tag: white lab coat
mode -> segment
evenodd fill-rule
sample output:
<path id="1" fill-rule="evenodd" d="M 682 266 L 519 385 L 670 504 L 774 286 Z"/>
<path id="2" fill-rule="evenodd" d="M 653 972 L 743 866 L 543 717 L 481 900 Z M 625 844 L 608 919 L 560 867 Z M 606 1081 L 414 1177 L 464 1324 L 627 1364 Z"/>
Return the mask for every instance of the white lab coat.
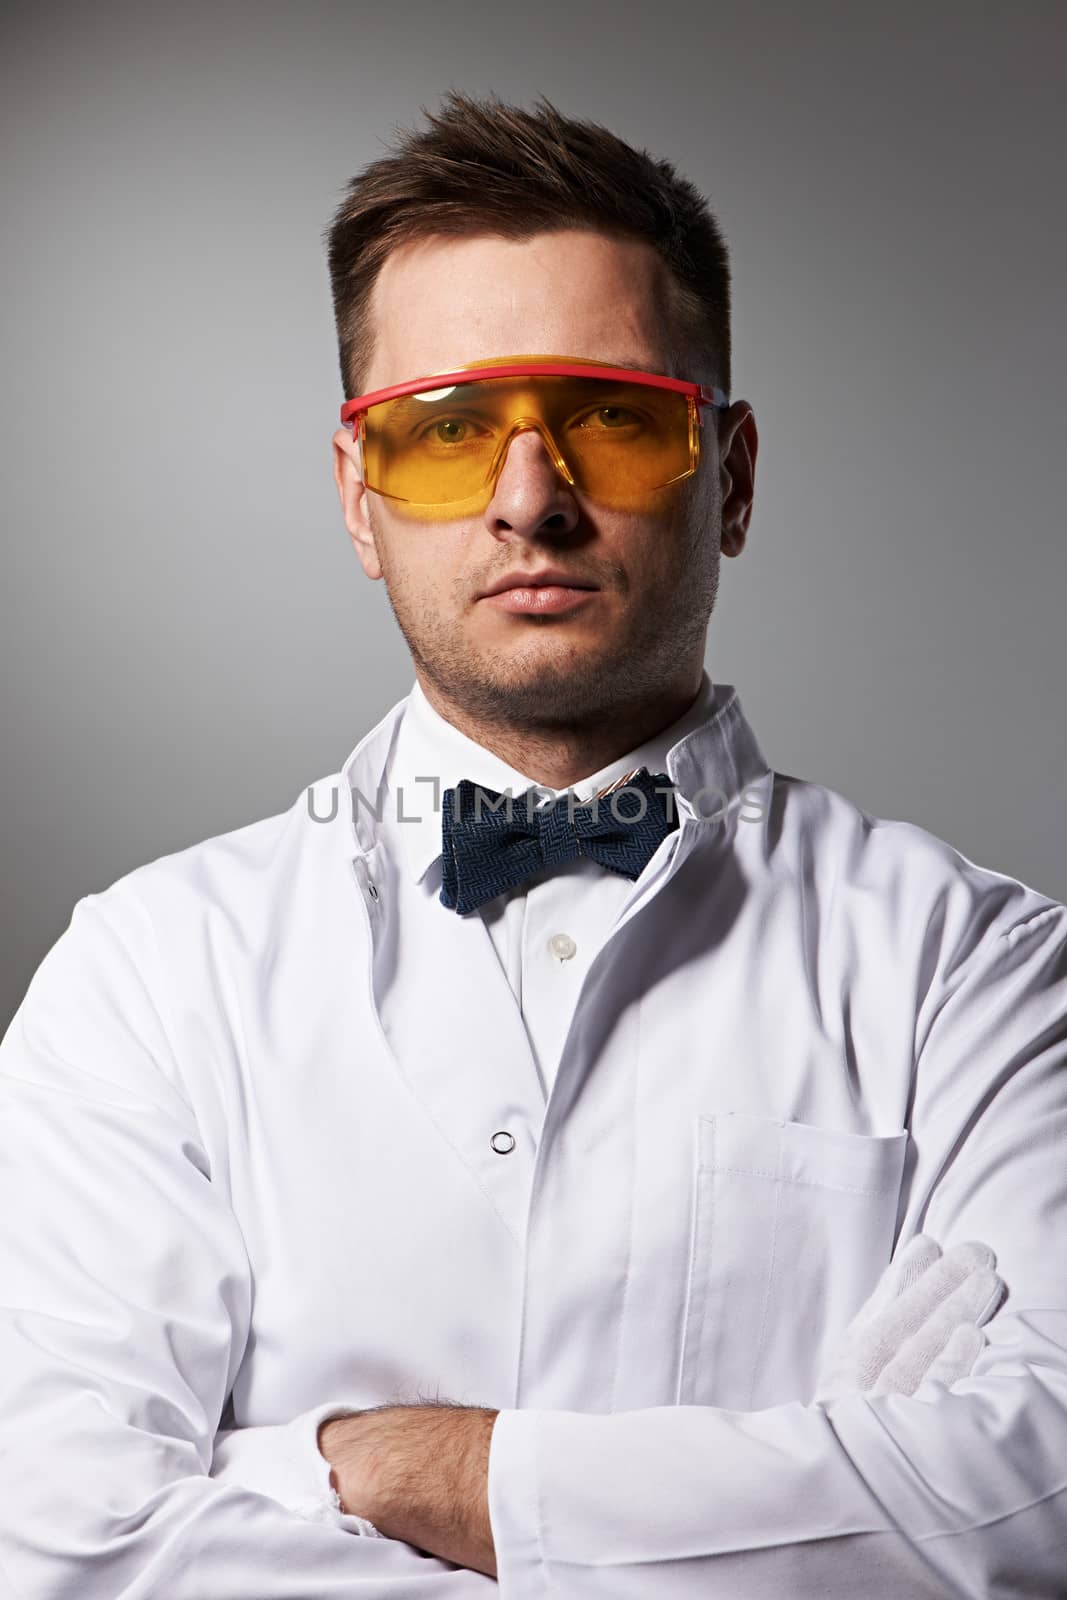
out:
<path id="1" fill-rule="evenodd" d="M 442 911 L 403 1060 L 390 1047 L 377 1013 L 395 951 L 395 866 L 350 790 L 374 796 L 403 700 L 363 739 L 338 775 L 314 785 L 314 812 L 333 821 L 314 821 L 303 792 L 289 811 L 151 863 L 79 902 L 0 1046 L 0 1579 L 25 1600 L 319 1600 L 328 1596 L 474 1600 L 495 1582 L 381 1537 L 333 1509 L 313 1437 L 320 1418 L 348 1407 L 429 1397 L 501 1408 L 491 1439 L 488 1495 L 503 1595 L 656 1600 L 1066 1595 L 1067 1582 L 1067 909 L 1010 878 L 980 868 L 916 826 L 873 819 L 831 790 L 768 770 L 732 687 L 717 685 L 715 717 L 671 753 L 682 821 L 644 871 L 586 976 L 547 1105 L 515 1002 L 480 918 Z M 989 1242 L 1010 1290 L 972 1375 L 948 1390 L 810 1402 L 819 1364 L 898 1246 L 923 1229 L 946 1247 L 968 1237 Z M 705 822 L 684 796 L 706 786 L 735 797 L 724 817 Z M 502 1129 L 516 1138 L 506 1155 L 489 1142 Z"/>

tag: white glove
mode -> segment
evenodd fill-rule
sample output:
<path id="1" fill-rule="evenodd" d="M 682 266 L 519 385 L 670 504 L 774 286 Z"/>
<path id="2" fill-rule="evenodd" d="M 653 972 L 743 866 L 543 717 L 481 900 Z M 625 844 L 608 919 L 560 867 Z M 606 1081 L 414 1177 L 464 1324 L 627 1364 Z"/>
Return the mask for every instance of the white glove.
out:
<path id="1" fill-rule="evenodd" d="M 991 1249 L 978 1241 L 958 1244 L 943 1254 L 935 1239 L 918 1233 L 886 1269 L 868 1300 L 844 1330 L 838 1345 L 820 1373 L 814 1398 L 817 1403 L 851 1392 L 912 1394 L 926 1378 L 950 1385 L 969 1373 L 986 1341 L 980 1327 L 994 1314 L 1007 1288 L 995 1271 L 996 1257 Z"/>

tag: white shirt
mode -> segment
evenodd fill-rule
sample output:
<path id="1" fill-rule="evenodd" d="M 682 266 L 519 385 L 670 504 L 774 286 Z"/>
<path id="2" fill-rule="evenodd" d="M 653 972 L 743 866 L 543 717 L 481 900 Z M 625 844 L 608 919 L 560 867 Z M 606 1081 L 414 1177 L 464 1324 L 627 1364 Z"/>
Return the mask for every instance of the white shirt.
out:
<path id="1" fill-rule="evenodd" d="M 420 986 L 421 946 L 417 935 L 405 936 L 425 918 L 425 901 L 441 891 L 441 794 L 464 778 L 517 798 L 532 785 L 556 800 L 566 793 L 522 773 L 457 729 L 433 708 L 416 679 L 412 687 L 385 778 L 387 793 L 380 828 L 385 848 L 401 862 L 399 921 L 406 934 L 398 940 L 395 973 L 380 1006 L 383 1027 L 401 1056 L 407 1052 L 405 1025 L 414 1022 L 410 997 Z M 631 890 L 631 881 L 585 857 L 537 874 L 478 908 L 520 1010 L 546 1096 L 553 1079 L 584 977 Z M 614 761 L 570 786 L 580 803 L 644 765 L 650 773 L 665 772 L 669 749 L 711 716 L 715 689 L 706 671 L 692 704 L 677 721 Z M 717 802 L 709 795 L 703 807 L 709 815 Z"/>
<path id="2" fill-rule="evenodd" d="M 547 1087 L 484 915 L 458 916 L 412 880 L 372 808 L 346 801 L 380 793 L 407 703 L 394 705 L 334 774 L 282 813 L 162 858 L 83 898 L 34 977 L 0 1050 L 0 1586 L 31 1600 L 314 1600 L 490 1596 L 494 1580 L 427 1556 L 338 1512 L 315 1441 L 319 1421 L 350 1408 L 429 1397 L 499 1408 L 489 1458 L 490 1513 L 503 1595 L 755 1600 L 1063 1594 L 1067 1550 L 1067 909 L 907 823 L 871 818 L 833 790 L 769 770 L 732 686 L 715 685 L 712 716 L 670 747 L 664 768 L 678 788 L 680 824 L 623 894 L 585 974 Z M 928 1381 L 914 1394 L 811 1400 L 819 1365 L 896 1250 L 918 1232 L 991 1244 L 1009 1291 L 971 1375 L 950 1388 Z"/>

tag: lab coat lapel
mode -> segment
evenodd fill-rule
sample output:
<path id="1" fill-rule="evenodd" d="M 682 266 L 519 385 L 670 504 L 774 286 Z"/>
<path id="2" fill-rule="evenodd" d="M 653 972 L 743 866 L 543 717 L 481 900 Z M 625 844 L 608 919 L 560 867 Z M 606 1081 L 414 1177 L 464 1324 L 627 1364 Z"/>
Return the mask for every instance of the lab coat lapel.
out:
<path id="1" fill-rule="evenodd" d="M 380 1025 L 384 987 L 392 981 L 391 953 L 401 932 L 398 925 L 400 867 L 377 836 L 371 809 L 356 808 L 352 823 L 355 832 L 354 879 L 367 920 L 371 982 L 369 1000 L 377 1012 L 377 1033 L 383 1038 L 393 1063 L 428 1116 L 496 1210 L 516 1243 L 524 1239 L 528 1198 L 545 1105 L 539 1073 L 521 1013 L 481 915 L 460 916 L 437 902 L 402 930 L 406 959 L 426 980 L 413 1006 L 397 1017 L 388 1037 Z M 350 786 L 367 796 L 376 795 L 404 702 L 399 703 L 353 753 L 343 772 Z M 507 1138 L 492 1140 L 500 1133 L 516 1140 L 512 1149 Z"/>
<path id="2" fill-rule="evenodd" d="M 501 1215 L 516 1241 L 523 1240 L 528 1197 L 545 1104 L 541 1080 L 520 1009 L 481 915 L 460 916 L 436 902 L 410 933 L 417 942 L 418 970 L 432 973 L 432 996 L 421 1013 L 405 1021 L 397 1053 L 398 1068 Z M 512 1149 L 506 1136 L 493 1144 L 494 1135 L 510 1135 L 516 1142 Z"/>

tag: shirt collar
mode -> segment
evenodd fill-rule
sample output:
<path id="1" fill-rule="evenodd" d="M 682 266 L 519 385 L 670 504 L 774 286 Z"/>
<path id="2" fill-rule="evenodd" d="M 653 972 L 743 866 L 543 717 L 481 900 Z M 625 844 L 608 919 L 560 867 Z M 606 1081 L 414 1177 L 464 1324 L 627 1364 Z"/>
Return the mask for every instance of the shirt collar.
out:
<path id="1" fill-rule="evenodd" d="M 394 709 L 400 715 L 382 783 L 381 831 L 385 833 L 413 880 L 419 882 L 442 852 L 441 796 L 463 778 L 500 792 L 510 791 L 517 797 L 536 782 L 463 733 L 435 710 L 416 679 L 406 700 Z M 678 811 L 706 821 L 768 768 L 732 685 L 714 685 L 704 669 L 699 690 L 689 709 L 676 721 L 594 773 L 569 786 L 582 802 L 638 767 L 667 772 L 679 793 Z M 567 792 L 538 784 L 547 796 Z M 356 751 L 344 769 L 355 769 Z"/>

